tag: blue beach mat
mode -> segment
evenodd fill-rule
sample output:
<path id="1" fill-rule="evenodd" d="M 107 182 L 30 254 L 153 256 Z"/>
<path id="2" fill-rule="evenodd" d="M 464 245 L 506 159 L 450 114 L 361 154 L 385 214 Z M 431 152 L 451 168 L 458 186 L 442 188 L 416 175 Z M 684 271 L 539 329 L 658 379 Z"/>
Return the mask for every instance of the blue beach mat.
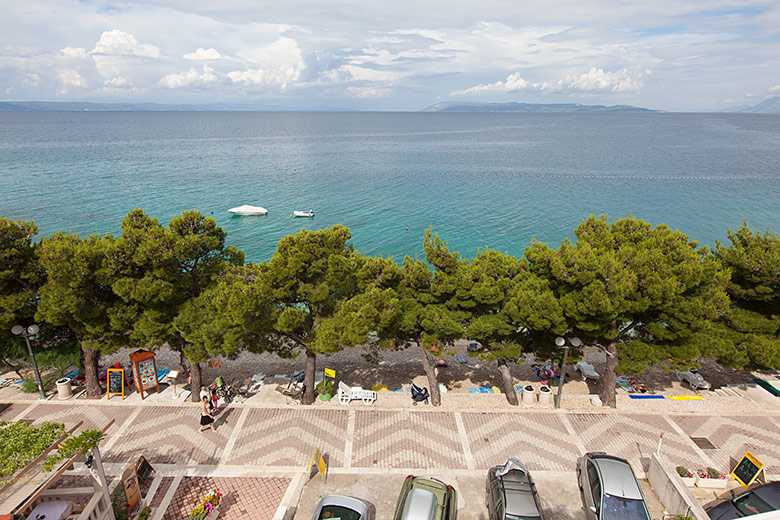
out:
<path id="1" fill-rule="evenodd" d="M 480 388 L 476 387 L 470 387 L 469 389 L 468 387 L 468 392 L 471 393 L 480 393 Z"/>
<path id="2" fill-rule="evenodd" d="M 64 376 L 64 377 L 72 379 L 76 377 L 77 376 L 79 372 L 78 369 L 77 369 L 72 372 Z"/>
<path id="3" fill-rule="evenodd" d="M 162 380 L 170 371 L 170 369 L 158 369 L 156 373 L 158 381 Z"/>
<path id="4" fill-rule="evenodd" d="M 629 394 L 630 399 L 665 399 L 665 395 L 643 394 Z"/>

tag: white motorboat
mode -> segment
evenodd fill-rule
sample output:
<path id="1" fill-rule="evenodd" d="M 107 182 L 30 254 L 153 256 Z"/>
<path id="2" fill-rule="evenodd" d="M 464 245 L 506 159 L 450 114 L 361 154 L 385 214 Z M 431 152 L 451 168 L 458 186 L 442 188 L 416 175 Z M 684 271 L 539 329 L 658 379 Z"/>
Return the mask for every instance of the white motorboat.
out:
<path id="1" fill-rule="evenodd" d="M 262 207 L 253 206 L 249 205 L 243 205 L 227 210 L 231 213 L 237 215 L 265 215 L 268 213 L 266 209 Z"/>
<path id="2" fill-rule="evenodd" d="M 313 210 L 302 211 L 296 210 L 294 210 L 292 216 L 295 217 L 314 217 L 314 213 Z"/>

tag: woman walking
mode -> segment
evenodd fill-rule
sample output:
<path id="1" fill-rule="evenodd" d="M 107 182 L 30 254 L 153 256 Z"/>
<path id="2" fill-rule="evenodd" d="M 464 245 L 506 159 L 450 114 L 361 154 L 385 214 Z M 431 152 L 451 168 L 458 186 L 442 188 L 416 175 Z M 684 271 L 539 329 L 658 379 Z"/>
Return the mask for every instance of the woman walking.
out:
<path id="1" fill-rule="evenodd" d="M 206 426 L 211 426 L 212 431 L 216 431 L 213 424 L 214 420 L 213 415 L 209 412 L 208 408 L 209 404 L 209 400 L 208 396 L 203 396 L 201 400 L 201 411 L 200 426 L 199 433 L 202 433 L 205 429 Z"/>

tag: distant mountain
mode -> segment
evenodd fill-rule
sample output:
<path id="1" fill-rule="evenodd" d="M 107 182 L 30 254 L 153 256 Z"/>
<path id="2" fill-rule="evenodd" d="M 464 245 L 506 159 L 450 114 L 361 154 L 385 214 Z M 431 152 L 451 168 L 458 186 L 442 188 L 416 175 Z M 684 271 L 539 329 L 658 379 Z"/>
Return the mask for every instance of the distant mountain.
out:
<path id="1" fill-rule="evenodd" d="M 563 113 L 586 112 L 659 112 L 654 110 L 626 105 L 605 106 L 601 105 L 585 105 L 572 103 L 546 104 L 518 103 L 514 102 L 504 103 L 465 103 L 443 102 L 434 105 L 423 110 L 425 112 L 511 112 L 534 113 Z"/>
<path id="2" fill-rule="evenodd" d="M 246 111 L 258 109 L 241 105 L 223 104 L 197 105 L 173 105 L 150 103 L 102 103 L 80 102 L 54 102 L 24 101 L 22 102 L 0 102 L 0 111 L 24 111 L 28 112 L 47 111 L 67 111 L 71 112 L 92 111 L 152 112 L 173 111 Z"/>
<path id="3" fill-rule="evenodd" d="M 755 105 L 737 110 L 737 112 L 746 113 L 780 114 L 780 96 L 774 96 L 763 101 Z"/>

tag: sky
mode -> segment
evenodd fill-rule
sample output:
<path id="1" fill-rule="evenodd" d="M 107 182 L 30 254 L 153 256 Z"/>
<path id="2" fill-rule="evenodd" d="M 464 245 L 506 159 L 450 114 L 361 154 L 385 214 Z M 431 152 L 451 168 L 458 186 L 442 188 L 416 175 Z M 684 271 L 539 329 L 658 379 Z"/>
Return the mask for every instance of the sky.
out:
<path id="1" fill-rule="evenodd" d="M 183 104 L 238 104 L 261 109 L 300 110 L 370 110 L 417 111 L 439 102 L 493 102 L 627 104 L 669 111 L 710 111 L 755 104 L 780 92 L 780 1 L 574 0 L 535 2 L 512 0 L 396 0 L 388 2 L 360 0 L 299 1 L 295 0 L 158 0 L 138 1 L 4 0 L 0 25 L 0 101 L 33 101 L 149 102 Z"/>

